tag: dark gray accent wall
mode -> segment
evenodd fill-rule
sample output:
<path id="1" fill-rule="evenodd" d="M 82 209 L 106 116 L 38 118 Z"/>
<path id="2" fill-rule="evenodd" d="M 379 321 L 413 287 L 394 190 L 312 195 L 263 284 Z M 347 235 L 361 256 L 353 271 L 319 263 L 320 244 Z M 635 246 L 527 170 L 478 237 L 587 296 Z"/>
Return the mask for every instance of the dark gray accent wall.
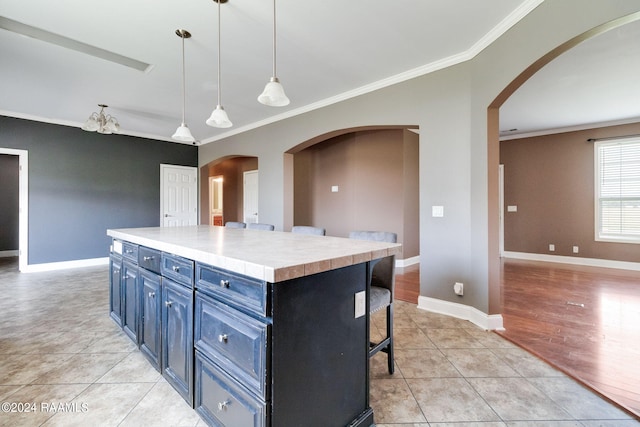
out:
<path id="1" fill-rule="evenodd" d="M 18 241 L 19 233 L 18 235 L 19 198 L 19 183 L 18 179 L 19 167 L 19 156 L 0 154 L 0 251 L 13 251 L 18 250 L 19 243 Z"/>
<path id="2" fill-rule="evenodd" d="M 197 167 L 198 147 L 120 135 L 103 135 L 74 128 L 0 116 L 0 147 L 28 150 L 29 190 L 29 264 L 56 262 L 104 257 L 108 256 L 110 240 L 106 235 L 106 229 L 113 228 L 159 226 L 160 182 L 160 163 Z"/>

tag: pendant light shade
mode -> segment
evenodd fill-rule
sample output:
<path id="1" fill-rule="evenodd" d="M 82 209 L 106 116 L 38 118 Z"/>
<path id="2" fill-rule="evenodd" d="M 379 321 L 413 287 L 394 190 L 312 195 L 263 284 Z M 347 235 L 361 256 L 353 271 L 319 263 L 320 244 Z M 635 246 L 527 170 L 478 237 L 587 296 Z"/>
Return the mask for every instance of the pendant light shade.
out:
<path id="1" fill-rule="evenodd" d="M 186 142 L 193 142 L 196 140 L 195 139 L 192 135 L 188 127 L 184 124 L 182 124 L 177 128 L 176 132 L 172 135 L 172 139 L 179 141 Z"/>
<path id="2" fill-rule="evenodd" d="M 285 94 L 283 86 L 279 81 L 276 74 L 276 0 L 273 0 L 273 74 L 261 95 L 257 98 L 260 103 L 269 106 L 287 106 L 290 102 L 289 98 Z"/>
<path id="3" fill-rule="evenodd" d="M 291 102 L 285 93 L 282 85 L 279 81 L 277 77 L 271 77 L 270 81 L 267 83 L 263 92 L 258 98 L 258 101 L 263 104 L 269 106 L 286 106 Z"/>
<path id="4" fill-rule="evenodd" d="M 223 107 L 221 105 L 217 105 L 213 111 L 208 120 L 207 118 L 206 124 L 213 127 L 222 128 L 228 128 L 232 126 L 232 123 Z"/>
<path id="5" fill-rule="evenodd" d="M 218 87 L 218 100 L 216 108 L 213 111 L 210 117 L 206 120 L 206 124 L 213 127 L 222 128 L 228 128 L 232 126 L 232 122 L 230 120 L 221 103 L 221 30 L 220 5 L 227 2 L 227 0 L 212 0 L 218 3 L 218 73 L 217 77 Z"/>
<path id="6" fill-rule="evenodd" d="M 182 93 L 183 97 L 182 102 L 182 120 L 181 125 L 177 128 L 176 132 L 172 135 L 172 139 L 177 140 L 183 142 L 194 142 L 195 140 L 185 122 L 186 95 L 185 82 L 185 57 L 184 40 L 191 37 L 191 35 L 187 30 L 179 29 L 174 32 L 182 39 Z"/>

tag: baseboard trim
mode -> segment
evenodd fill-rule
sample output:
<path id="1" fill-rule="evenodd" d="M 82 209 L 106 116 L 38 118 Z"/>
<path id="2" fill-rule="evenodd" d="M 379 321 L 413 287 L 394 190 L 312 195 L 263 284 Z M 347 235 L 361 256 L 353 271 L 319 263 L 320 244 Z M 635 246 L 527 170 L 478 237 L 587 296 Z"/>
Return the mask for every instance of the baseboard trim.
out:
<path id="1" fill-rule="evenodd" d="M 465 305 L 422 296 L 418 297 L 418 308 L 432 312 L 446 315 L 469 321 L 483 329 L 488 330 L 504 330 L 502 315 L 498 314 L 494 315 L 489 315 L 473 307 Z"/>
<path id="2" fill-rule="evenodd" d="M 25 269 L 20 271 L 24 273 L 30 273 L 51 271 L 67 269 L 97 266 L 108 265 L 109 261 L 109 257 L 102 258 L 98 258 L 81 260 L 48 263 L 32 264 L 27 265 Z"/>
<path id="3" fill-rule="evenodd" d="M 504 252 L 503 257 L 507 258 L 537 261 L 549 262 L 598 267 L 640 271 L 640 263 L 601 259 L 553 255 L 516 252 Z"/>
<path id="4" fill-rule="evenodd" d="M 19 251 L 17 250 L 7 250 L 3 251 L 0 251 L 0 258 L 5 257 L 15 257 L 19 256 Z"/>
<path id="5" fill-rule="evenodd" d="M 420 260 L 420 255 L 404 259 L 397 259 L 396 262 L 396 268 L 404 268 L 412 265 L 419 264 Z"/>

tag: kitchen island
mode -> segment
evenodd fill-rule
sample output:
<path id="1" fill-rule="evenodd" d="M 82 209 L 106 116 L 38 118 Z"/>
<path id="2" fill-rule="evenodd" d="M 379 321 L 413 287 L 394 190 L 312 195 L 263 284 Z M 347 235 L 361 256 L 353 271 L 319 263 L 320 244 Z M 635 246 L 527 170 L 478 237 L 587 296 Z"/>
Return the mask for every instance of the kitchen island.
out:
<path id="1" fill-rule="evenodd" d="M 369 405 L 368 351 L 369 343 L 368 281 L 370 261 L 399 254 L 401 246 L 397 244 L 278 232 L 206 226 L 107 230 L 107 234 L 113 238 L 110 275 L 110 309 L 112 317 L 137 344 L 141 351 L 209 425 L 276 426 L 368 426 L 373 424 L 373 412 Z"/>

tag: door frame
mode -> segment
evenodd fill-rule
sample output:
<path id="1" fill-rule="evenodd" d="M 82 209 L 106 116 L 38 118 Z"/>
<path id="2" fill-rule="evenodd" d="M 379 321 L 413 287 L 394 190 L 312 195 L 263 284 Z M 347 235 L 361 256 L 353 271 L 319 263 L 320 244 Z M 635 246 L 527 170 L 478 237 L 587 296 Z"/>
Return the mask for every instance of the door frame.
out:
<path id="1" fill-rule="evenodd" d="M 18 176 L 19 194 L 19 199 L 18 203 L 19 215 L 18 219 L 19 223 L 18 227 L 19 231 L 18 247 L 19 271 L 26 272 L 28 265 L 28 177 L 28 151 L 26 150 L 4 148 L 0 148 L 0 154 L 5 154 L 18 156 L 19 170 Z"/>
<path id="2" fill-rule="evenodd" d="M 162 227 L 164 222 L 164 214 L 163 216 L 165 198 L 164 194 L 165 184 L 163 177 L 165 168 L 180 169 L 194 171 L 196 180 L 194 186 L 194 191 L 196 195 L 196 204 L 195 225 L 199 224 L 200 208 L 199 179 L 198 174 L 198 169 L 199 168 L 195 167 L 167 164 L 160 164 L 160 192 L 159 221 L 160 227 Z"/>

